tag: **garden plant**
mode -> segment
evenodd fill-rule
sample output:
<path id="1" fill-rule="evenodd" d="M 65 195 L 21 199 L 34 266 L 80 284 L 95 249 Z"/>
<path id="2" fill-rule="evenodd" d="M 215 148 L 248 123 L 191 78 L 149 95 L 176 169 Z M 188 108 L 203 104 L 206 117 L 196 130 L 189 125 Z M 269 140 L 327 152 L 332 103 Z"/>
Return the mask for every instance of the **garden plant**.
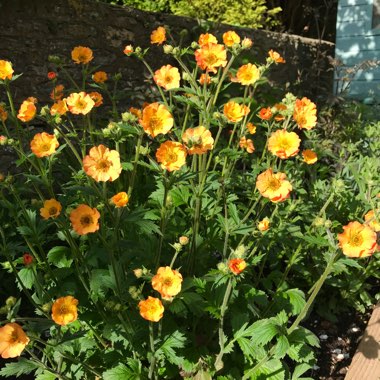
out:
<path id="1" fill-rule="evenodd" d="M 119 100 L 119 74 L 100 71 L 90 47 L 74 46 L 70 57 L 56 56 L 48 57 L 55 69 L 46 74 L 51 82 L 51 104 L 41 106 L 35 97 L 15 100 L 12 82 L 24 80 L 8 60 L 0 60 L 0 89 L 7 101 L 0 105 L 1 144 L 15 152 L 15 170 L 0 177 L 0 240 L 2 268 L 12 275 L 21 293 L 6 299 L 0 310 L 0 354 L 5 360 L 0 376 L 12 378 L 29 373 L 37 380 L 70 379 L 240 379 L 307 380 L 315 361 L 314 350 L 320 345 L 317 337 L 302 324 L 314 305 L 327 304 L 329 299 L 346 299 L 354 305 L 369 306 L 374 300 L 370 285 L 379 267 L 376 257 L 380 194 L 376 161 L 372 154 L 380 145 L 371 137 L 376 125 L 369 123 L 365 149 L 343 141 L 338 149 L 318 122 L 317 107 L 313 99 L 284 92 L 277 100 L 265 94 L 271 67 L 287 63 L 273 46 L 264 63 L 241 61 L 241 56 L 254 43 L 231 30 L 218 37 L 206 32 L 189 46 L 176 46 L 163 26 L 152 31 L 150 47 L 125 46 L 125 60 L 139 60 L 149 73 L 153 91 L 146 101 L 129 108 Z M 167 57 L 168 65 L 151 68 L 146 59 L 149 48 Z M 73 65 L 80 73 L 80 81 L 70 74 Z M 330 290 L 319 298 L 324 283 Z"/>

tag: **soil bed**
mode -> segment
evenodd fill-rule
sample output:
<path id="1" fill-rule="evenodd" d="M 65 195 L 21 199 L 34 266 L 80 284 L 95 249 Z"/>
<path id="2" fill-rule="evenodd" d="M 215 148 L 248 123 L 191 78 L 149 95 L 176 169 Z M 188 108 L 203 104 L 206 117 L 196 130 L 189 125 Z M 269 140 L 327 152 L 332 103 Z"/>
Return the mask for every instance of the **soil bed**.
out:
<path id="1" fill-rule="evenodd" d="M 321 347 L 316 354 L 318 362 L 314 369 L 310 375 L 314 380 L 344 380 L 349 367 L 372 314 L 373 307 L 364 314 L 352 312 L 342 315 L 342 319 L 335 323 L 323 319 L 319 317 L 310 318 L 306 327 L 315 333 L 319 337 Z"/>

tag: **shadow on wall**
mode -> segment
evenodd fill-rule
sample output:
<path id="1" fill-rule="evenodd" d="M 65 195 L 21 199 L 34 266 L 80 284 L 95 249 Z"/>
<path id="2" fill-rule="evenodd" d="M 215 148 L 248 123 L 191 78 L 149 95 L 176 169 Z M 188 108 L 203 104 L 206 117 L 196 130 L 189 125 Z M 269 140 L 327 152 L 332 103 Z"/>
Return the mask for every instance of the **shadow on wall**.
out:
<path id="1" fill-rule="evenodd" d="M 340 0 L 338 8 L 336 47 L 335 56 L 343 65 L 335 76 L 335 91 L 339 93 L 343 92 L 353 97 L 362 98 L 371 97 L 380 102 L 380 0 Z"/>

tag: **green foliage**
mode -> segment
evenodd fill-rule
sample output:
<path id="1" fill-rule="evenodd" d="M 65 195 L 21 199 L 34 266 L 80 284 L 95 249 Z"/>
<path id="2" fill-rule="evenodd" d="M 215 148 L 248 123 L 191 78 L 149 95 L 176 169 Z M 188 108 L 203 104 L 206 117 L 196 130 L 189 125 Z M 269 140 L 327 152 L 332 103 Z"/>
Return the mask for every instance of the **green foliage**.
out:
<path id="1" fill-rule="evenodd" d="M 103 0 L 111 3 L 124 5 L 147 11 L 170 13 L 177 15 L 190 17 L 219 23 L 223 23 L 257 29 L 263 28 L 269 29 L 279 24 L 277 16 L 281 9 L 280 7 L 271 8 L 268 4 L 267 0 L 229 0 L 216 2 L 211 0 L 138 0 L 121 0 L 113 1 Z"/>

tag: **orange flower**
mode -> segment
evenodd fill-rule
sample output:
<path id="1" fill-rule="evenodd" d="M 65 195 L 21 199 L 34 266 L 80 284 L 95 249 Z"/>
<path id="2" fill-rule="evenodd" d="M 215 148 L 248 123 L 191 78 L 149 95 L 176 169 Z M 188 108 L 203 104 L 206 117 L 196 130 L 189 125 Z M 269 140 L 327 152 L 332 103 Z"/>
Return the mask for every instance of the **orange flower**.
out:
<path id="1" fill-rule="evenodd" d="M 282 159 L 286 159 L 295 156 L 299 151 L 299 146 L 301 142 L 300 138 L 298 136 L 295 132 L 289 132 L 285 130 L 277 130 L 276 132 L 272 133 L 268 140 L 268 150 L 274 155 Z"/>
<path id="2" fill-rule="evenodd" d="M 28 253 L 24 253 L 23 256 L 23 264 L 26 266 L 28 266 L 32 264 L 34 260 L 33 256 L 32 255 Z"/>
<path id="3" fill-rule="evenodd" d="M 98 92 L 91 92 L 88 94 L 90 97 L 94 102 L 94 107 L 98 107 L 103 104 L 103 99 L 102 95 Z"/>
<path id="4" fill-rule="evenodd" d="M 129 45 L 125 46 L 125 47 L 123 51 L 125 55 L 126 54 L 128 56 L 130 56 L 134 51 L 134 49 L 132 45 Z"/>
<path id="5" fill-rule="evenodd" d="M 253 153 L 255 150 L 253 143 L 254 142 L 250 139 L 246 139 L 246 137 L 244 136 L 240 138 L 240 140 L 239 144 L 240 148 L 245 149 L 249 153 Z"/>
<path id="6" fill-rule="evenodd" d="M 269 169 L 257 176 L 256 186 L 262 196 L 269 199 L 275 203 L 283 201 L 288 198 L 292 189 L 292 185 L 286 179 L 286 175 L 280 172 L 275 174 L 273 173 L 272 169 Z"/>
<path id="7" fill-rule="evenodd" d="M 178 88 L 180 85 L 180 74 L 178 68 L 174 67 L 170 65 L 165 65 L 167 66 L 162 66 L 159 70 L 155 71 L 155 76 L 154 74 L 153 78 L 156 84 L 162 87 L 167 90 L 169 90 L 174 88 Z"/>
<path id="8" fill-rule="evenodd" d="M 367 212 L 364 217 L 366 224 L 376 232 L 380 232 L 380 222 L 379 218 L 380 218 L 379 212 L 380 210 L 376 210 L 376 215 L 374 211 L 375 210 L 371 210 Z"/>
<path id="9" fill-rule="evenodd" d="M 316 163 L 318 159 L 317 154 L 313 151 L 308 149 L 303 151 L 302 150 L 303 161 L 309 165 Z"/>
<path id="10" fill-rule="evenodd" d="M 305 97 L 301 99 L 296 99 L 293 116 L 293 118 L 297 123 L 299 128 L 309 130 L 316 126 L 317 121 L 316 111 L 316 104 L 310 101 L 308 98 Z"/>
<path id="11" fill-rule="evenodd" d="M 280 63 L 284 63 L 286 62 L 282 56 L 277 52 L 272 50 L 271 50 L 268 52 L 269 56 L 268 60 L 277 64 Z"/>
<path id="12" fill-rule="evenodd" d="M 238 70 L 236 74 L 236 81 L 241 84 L 247 86 L 254 84 L 260 77 L 260 72 L 256 65 L 249 63 L 248 64 L 241 66 Z"/>
<path id="13" fill-rule="evenodd" d="M 250 134 L 255 134 L 256 132 L 256 126 L 254 125 L 250 122 L 246 124 L 246 127 Z"/>
<path id="14" fill-rule="evenodd" d="M 77 64 L 86 64 L 93 60 L 93 53 L 91 49 L 87 47 L 79 46 L 77 46 L 72 50 L 71 55 L 73 61 Z"/>
<path id="15" fill-rule="evenodd" d="M 276 112 L 275 120 L 277 121 L 281 121 L 285 119 L 285 115 L 281 112 L 287 110 L 287 106 L 285 104 L 279 103 L 277 104 L 275 104 L 273 108 L 274 112 Z"/>
<path id="16" fill-rule="evenodd" d="M 268 217 L 266 217 L 258 223 L 258 227 L 259 231 L 263 232 L 268 230 L 270 226 L 270 221 Z"/>
<path id="17" fill-rule="evenodd" d="M 57 78 L 57 73 L 56 73 L 52 71 L 51 71 L 49 72 L 48 72 L 47 76 L 49 80 L 53 80 Z"/>
<path id="18" fill-rule="evenodd" d="M 157 103 L 152 103 L 143 109 L 142 117 L 139 121 L 143 128 L 146 133 L 152 137 L 156 137 L 158 134 L 164 134 L 168 133 L 173 126 L 174 122 L 173 117 L 164 105 Z"/>
<path id="19" fill-rule="evenodd" d="M 233 101 L 230 101 L 224 105 L 223 112 L 226 117 L 229 121 L 233 123 L 241 121 L 245 115 L 246 116 L 249 112 L 250 110 L 248 106 L 242 105 L 239 104 Z"/>
<path id="20" fill-rule="evenodd" d="M 65 101 L 63 100 L 59 100 L 58 102 L 53 104 L 50 110 L 50 114 L 53 116 L 58 115 L 56 114 L 63 116 L 61 115 L 65 115 L 68 111 L 68 109 Z"/>
<path id="21" fill-rule="evenodd" d="M 210 43 L 216 44 L 218 43 L 217 38 L 213 35 L 209 33 L 205 33 L 207 34 L 201 34 L 199 37 L 198 43 L 200 46 L 201 47 Z"/>
<path id="22" fill-rule="evenodd" d="M 44 219 L 55 218 L 59 216 L 62 209 L 61 203 L 54 199 L 52 199 L 44 201 L 44 207 L 40 209 L 40 214 Z"/>
<path id="23" fill-rule="evenodd" d="M 110 150 L 103 145 L 99 145 L 91 148 L 88 155 L 84 157 L 83 162 L 83 167 L 86 174 L 91 177 L 97 182 L 104 181 L 114 181 L 119 177 L 122 170 L 120 162 L 120 158 L 119 153 L 115 150 Z"/>
<path id="24" fill-rule="evenodd" d="M 60 84 L 60 85 L 55 86 L 55 87 L 52 92 L 51 91 L 50 97 L 52 100 L 57 101 L 62 99 L 64 95 L 63 90 L 64 92 L 64 86 Z"/>
<path id="25" fill-rule="evenodd" d="M 188 149 L 188 153 L 191 155 L 196 154 L 201 154 L 205 153 L 209 150 L 213 149 L 214 140 L 212 137 L 211 132 L 204 127 L 200 125 L 199 127 L 187 129 L 182 136 L 182 139 Z"/>
<path id="26" fill-rule="evenodd" d="M 161 267 L 157 270 L 157 274 L 152 278 L 152 286 L 154 290 L 158 291 L 163 299 L 169 300 L 173 297 L 177 295 L 181 290 L 182 279 L 182 275 L 176 270 L 171 269 L 168 265 L 165 267 Z"/>
<path id="27" fill-rule="evenodd" d="M 375 231 L 374 231 L 368 226 L 364 224 L 354 221 L 343 227 L 344 233 L 338 234 L 339 246 L 345 255 L 349 257 L 367 257 L 371 255 L 375 252 L 376 248 L 376 240 L 377 236 Z"/>
<path id="28" fill-rule="evenodd" d="M 211 78 L 209 74 L 208 73 L 204 73 L 200 76 L 199 80 L 198 80 L 201 85 L 205 85 L 203 84 L 209 85 L 211 82 Z"/>
<path id="29" fill-rule="evenodd" d="M 51 135 L 45 132 L 41 132 L 43 133 L 37 133 L 33 138 L 30 144 L 31 149 L 34 154 L 38 157 L 40 158 L 49 156 L 53 154 L 59 146 L 59 142 L 58 141 L 54 135 Z"/>
<path id="30" fill-rule="evenodd" d="M 100 217 L 100 214 L 96 208 L 91 208 L 89 205 L 81 204 L 75 209 L 71 211 L 70 215 L 70 219 L 72 227 L 77 234 L 81 235 L 85 235 L 89 233 L 93 233 L 99 230 L 99 225 L 98 221 Z"/>
<path id="31" fill-rule="evenodd" d="M 12 75 L 14 71 L 12 67 L 12 66 L 11 62 L 3 60 L 0 60 L 0 78 L 1 80 L 10 79 L 8 80 L 12 79 Z"/>
<path id="32" fill-rule="evenodd" d="M 262 108 L 259 112 L 259 114 L 258 116 L 263 120 L 270 120 L 272 116 L 272 112 L 270 107 L 266 108 Z"/>
<path id="33" fill-rule="evenodd" d="M 112 203 L 114 204 L 116 208 L 119 208 L 124 207 L 128 204 L 129 200 L 128 194 L 125 192 L 119 192 L 111 198 Z"/>
<path id="34" fill-rule="evenodd" d="M 157 29 L 153 30 L 150 37 L 151 41 L 151 44 L 156 44 L 160 45 L 164 42 L 166 41 L 166 31 L 164 27 L 160 26 Z"/>
<path id="35" fill-rule="evenodd" d="M 158 162 L 161 163 L 161 167 L 169 171 L 174 171 L 179 170 L 182 166 L 186 164 L 186 158 L 187 154 L 186 149 L 181 143 L 177 142 L 169 141 L 165 141 L 167 142 L 162 143 L 156 152 L 156 157 Z"/>
<path id="36" fill-rule="evenodd" d="M 221 67 L 225 67 L 227 63 L 227 54 L 224 46 L 220 44 L 209 43 L 204 45 L 199 49 L 194 52 L 197 65 L 203 70 L 210 72 L 217 73 L 217 68 Z"/>
<path id="37" fill-rule="evenodd" d="M 96 71 L 92 76 L 93 81 L 96 83 L 103 83 L 107 81 L 108 80 L 108 76 L 106 72 L 102 71 Z"/>
<path id="38" fill-rule="evenodd" d="M 179 243 L 183 246 L 187 245 L 189 242 L 189 238 L 186 236 L 181 236 L 179 239 Z"/>
<path id="39" fill-rule="evenodd" d="M 235 44 L 239 44 L 241 39 L 237 33 L 233 31 L 228 31 L 223 34 L 223 40 L 224 44 L 228 47 L 232 47 Z"/>
<path id="40" fill-rule="evenodd" d="M 238 258 L 234 259 L 232 259 L 228 262 L 228 266 L 231 271 L 234 275 L 238 275 L 244 271 L 247 266 L 247 264 L 244 259 Z"/>
<path id="41" fill-rule="evenodd" d="M 0 121 L 5 122 L 7 120 L 8 116 L 8 114 L 4 107 L 0 104 Z"/>
<path id="42" fill-rule="evenodd" d="M 65 99 L 70 112 L 73 114 L 81 114 L 85 115 L 90 112 L 95 105 L 95 103 L 91 97 L 87 94 L 85 92 L 81 92 L 79 93 L 74 93 L 70 94 L 70 96 Z"/>
<path id="43" fill-rule="evenodd" d="M 30 97 L 22 103 L 18 112 L 17 118 L 22 121 L 24 122 L 28 122 L 32 120 L 35 116 L 37 111 L 35 104 L 37 101 L 37 99 L 33 97 Z"/>
<path id="44" fill-rule="evenodd" d="M 57 299 L 52 306 L 52 318 L 55 323 L 59 325 L 64 326 L 77 320 L 78 316 L 77 310 L 78 300 L 71 296 L 66 296 Z"/>
<path id="45" fill-rule="evenodd" d="M 14 358 L 20 356 L 22 352 L 30 340 L 29 339 L 19 324 L 15 323 L 8 323 L 1 327 L 0 328 L 0 354 L 3 359 Z"/>
<path id="46" fill-rule="evenodd" d="M 164 309 L 164 308 L 160 299 L 149 296 L 147 300 L 141 300 L 138 305 L 140 313 L 141 316 L 148 321 L 157 322 L 163 317 Z"/>

